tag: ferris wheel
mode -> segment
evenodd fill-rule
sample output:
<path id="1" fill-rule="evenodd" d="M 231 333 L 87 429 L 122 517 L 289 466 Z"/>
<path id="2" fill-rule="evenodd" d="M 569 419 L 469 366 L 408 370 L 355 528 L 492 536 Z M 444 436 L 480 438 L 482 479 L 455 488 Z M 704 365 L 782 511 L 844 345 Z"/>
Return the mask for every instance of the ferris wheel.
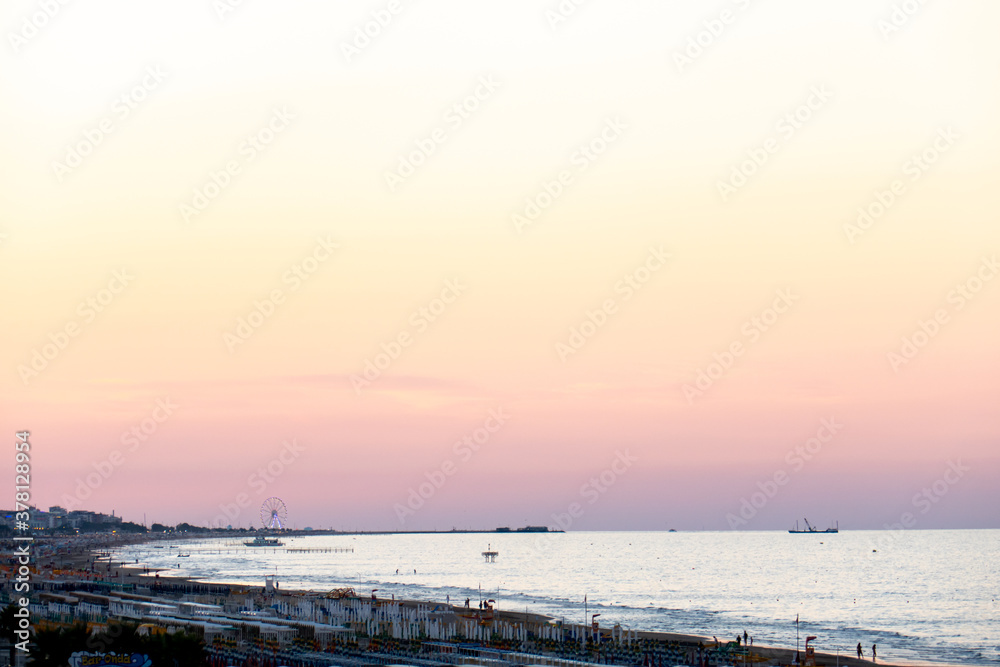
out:
<path id="1" fill-rule="evenodd" d="M 283 529 L 287 520 L 287 508 L 284 502 L 278 497 L 269 497 L 263 503 L 260 510 L 260 515 L 262 524 L 265 529 Z"/>

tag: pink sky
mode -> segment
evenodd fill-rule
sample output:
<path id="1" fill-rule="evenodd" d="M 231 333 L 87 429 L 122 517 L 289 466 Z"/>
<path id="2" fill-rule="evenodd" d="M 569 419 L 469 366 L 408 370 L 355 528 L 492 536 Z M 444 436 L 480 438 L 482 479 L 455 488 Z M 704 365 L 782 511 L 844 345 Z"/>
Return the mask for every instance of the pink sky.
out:
<path id="1" fill-rule="evenodd" d="M 285 499 L 293 526 L 375 530 L 550 524 L 579 502 L 571 529 L 780 529 L 800 518 L 852 528 L 880 528 L 911 512 L 918 528 L 999 527 L 1000 239 L 995 199 L 1000 48 L 988 30 L 1000 10 L 983 0 L 966 14 L 951 6 L 926 6 L 896 35 L 879 28 L 886 12 L 856 0 L 823 10 L 787 1 L 750 8 L 688 65 L 676 60 L 716 6 L 652 7 L 638 1 L 587 6 L 566 25 L 550 26 L 543 8 L 518 0 L 491 12 L 454 1 L 408 9 L 355 59 L 339 48 L 371 17 L 361 9 L 297 0 L 308 23 L 253 2 L 223 18 L 187 0 L 164 11 L 69 6 L 0 67 L 2 121 L 0 256 L 3 429 L 32 431 L 33 502 L 116 512 L 133 521 L 208 523 L 243 500 L 231 523 L 249 526 L 267 495 Z M 11 24 L 32 7 L 20 2 Z M 12 474 L 0 487 L 12 499 Z"/>

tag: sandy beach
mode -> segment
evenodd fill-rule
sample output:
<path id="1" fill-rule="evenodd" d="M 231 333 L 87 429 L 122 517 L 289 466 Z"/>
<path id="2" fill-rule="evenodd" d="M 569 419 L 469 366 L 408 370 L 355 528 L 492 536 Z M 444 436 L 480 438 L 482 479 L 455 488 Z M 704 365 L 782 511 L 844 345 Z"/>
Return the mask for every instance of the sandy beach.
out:
<path id="1" fill-rule="evenodd" d="M 183 599 L 230 608 L 238 601 L 257 601 L 258 606 L 294 605 L 304 600 L 322 600 L 325 592 L 280 589 L 268 591 L 265 587 L 210 582 L 172 575 L 170 570 L 154 570 L 115 558 L 121 547 L 177 537 L 115 535 L 41 540 L 36 547 L 37 561 L 36 591 L 57 588 L 66 593 L 95 586 L 111 586 L 115 596 L 141 604 Z M 543 655 L 563 655 L 572 650 L 575 660 L 629 664 L 626 654 L 631 655 L 632 663 L 661 667 L 666 663 L 654 657 L 658 646 L 670 647 L 674 655 L 689 655 L 688 664 L 694 664 L 707 659 L 709 664 L 750 664 L 796 665 L 796 650 L 790 647 L 754 645 L 747 651 L 733 651 L 736 642 L 723 653 L 712 637 L 663 632 L 634 631 L 628 638 L 629 651 L 611 656 L 608 648 L 621 641 L 620 628 L 600 627 L 598 643 L 581 652 L 577 647 L 580 642 L 520 642 L 522 649 Z M 554 619 L 544 615 L 510 611 L 484 611 L 427 600 L 378 600 L 377 605 L 390 604 L 404 614 L 431 607 L 436 614 L 448 613 L 457 619 L 474 618 L 479 625 L 487 622 L 512 627 L 547 628 Z M 873 662 L 850 656 L 816 652 L 814 665 L 844 665 L 850 667 L 869 667 Z M 344 650 L 369 648 L 373 645 L 359 638 L 355 641 L 339 637 L 336 645 Z M 482 647 L 510 650 L 518 641 L 481 641 Z M 370 598 L 355 596 L 354 600 L 370 602 Z M 879 664 L 904 664 L 880 661 Z M 806 663 L 804 651 L 800 656 Z"/>

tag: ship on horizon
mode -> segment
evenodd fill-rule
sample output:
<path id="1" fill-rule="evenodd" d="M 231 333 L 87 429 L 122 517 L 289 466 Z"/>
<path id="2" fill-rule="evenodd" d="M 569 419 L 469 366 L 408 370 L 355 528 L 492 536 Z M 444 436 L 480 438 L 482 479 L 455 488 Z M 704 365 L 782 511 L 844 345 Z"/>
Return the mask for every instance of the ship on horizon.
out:
<path id="1" fill-rule="evenodd" d="M 818 529 L 809 524 L 808 520 L 804 519 L 806 527 L 805 529 L 799 529 L 798 521 L 796 521 L 795 528 L 787 531 L 792 534 L 805 534 L 809 533 L 822 534 L 828 533 L 833 534 L 839 533 L 839 520 L 833 527 L 823 530 Z"/>

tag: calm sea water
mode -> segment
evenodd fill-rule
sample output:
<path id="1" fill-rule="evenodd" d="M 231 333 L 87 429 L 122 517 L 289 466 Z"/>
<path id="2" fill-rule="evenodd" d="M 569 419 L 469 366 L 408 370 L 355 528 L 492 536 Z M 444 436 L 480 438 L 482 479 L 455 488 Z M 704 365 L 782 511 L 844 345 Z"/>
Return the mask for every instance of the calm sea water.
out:
<path id="1" fill-rule="evenodd" d="M 851 654 L 860 640 L 867 656 L 874 642 L 885 661 L 1000 665 L 1000 530 L 960 531 L 849 531 L 834 535 L 792 535 L 785 532 L 574 532 L 562 534 L 464 534 L 317 536 L 286 539 L 286 547 L 353 547 L 353 553 L 298 554 L 246 549 L 237 554 L 212 554 L 204 550 L 241 544 L 230 539 L 175 543 L 180 549 L 133 548 L 126 556 L 205 581 L 262 584 L 264 575 L 277 573 L 282 587 L 324 591 L 350 585 L 366 596 L 376 587 L 379 596 L 463 603 L 468 596 L 476 607 L 480 596 L 498 600 L 500 609 L 532 611 L 583 623 L 585 610 L 601 614 L 599 622 L 644 630 L 674 631 L 730 639 L 746 630 L 758 644 L 796 646 L 796 614 L 802 639 L 816 634 L 818 650 Z M 481 555 L 489 543 L 500 555 L 491 565 Z M 177 559 L 178 550 L 192 556 Z"/>

